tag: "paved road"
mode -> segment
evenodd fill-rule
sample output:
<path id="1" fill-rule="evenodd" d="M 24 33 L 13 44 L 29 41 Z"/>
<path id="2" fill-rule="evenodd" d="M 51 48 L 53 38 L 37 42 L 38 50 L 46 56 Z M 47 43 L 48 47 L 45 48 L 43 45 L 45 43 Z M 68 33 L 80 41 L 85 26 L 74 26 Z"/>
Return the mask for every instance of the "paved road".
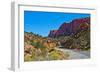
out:
<path id="1" fill-rule="evenodd" d="M 59 48 L 55 48 L 62 51 L 65 53 L 69 53 L 70 57 L 69 55 L 69 59 L 85 59 L 90 58 L 90 52 L 88 51 L 77 51 L 69 49 Z"/>

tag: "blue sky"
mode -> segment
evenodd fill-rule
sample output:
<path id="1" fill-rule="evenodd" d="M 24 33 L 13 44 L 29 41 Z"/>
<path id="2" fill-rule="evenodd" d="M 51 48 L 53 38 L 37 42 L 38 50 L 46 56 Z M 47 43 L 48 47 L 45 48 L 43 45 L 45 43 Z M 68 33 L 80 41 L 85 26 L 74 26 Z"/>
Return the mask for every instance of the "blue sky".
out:
<path id="1" fill-rule="evenodd" d="M 48 35 L 50 31 L 51 30 L 55 30 L 59 28 L 62 23 L 66 22 L 70 22 L 74 19 L 82 18 L 89 17 L 90 17 L 90 14 L 86 14 L 76 13 L 69 13 L 55 12 L 46 12 L 32 11 L 24 11 L 24 31 L 29 32 L 31 32 L 36 33 L 43 36 L 48 36 Z"/>

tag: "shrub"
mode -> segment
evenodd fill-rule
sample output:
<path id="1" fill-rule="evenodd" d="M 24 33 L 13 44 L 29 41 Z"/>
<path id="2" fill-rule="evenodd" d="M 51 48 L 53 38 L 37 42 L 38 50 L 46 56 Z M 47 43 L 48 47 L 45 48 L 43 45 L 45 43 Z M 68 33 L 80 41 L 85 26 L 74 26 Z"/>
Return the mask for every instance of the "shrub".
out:
<path id="1" fill-rule="evenodd" d="M 54 51 L 50 53 L 49 56 L 51 60 L 59 60 L 60 59 L 60 55 L 55 51 Z"/>
<path id="2" fill-rule="evenodd" d="M 33 60 L 31 56 L 28 54 L 25 56 L 24 57 L 24 61 L 32 61 Z"/>
<path id="3" fill-rule="evenodd" d="M 51 60 L 57 60 L 68 59 L 69 55 L 67 52 L 65 55 L 65 53 L 59 50 L 55 50 L 53 51 L 49 54 L 50 61 Z"/>

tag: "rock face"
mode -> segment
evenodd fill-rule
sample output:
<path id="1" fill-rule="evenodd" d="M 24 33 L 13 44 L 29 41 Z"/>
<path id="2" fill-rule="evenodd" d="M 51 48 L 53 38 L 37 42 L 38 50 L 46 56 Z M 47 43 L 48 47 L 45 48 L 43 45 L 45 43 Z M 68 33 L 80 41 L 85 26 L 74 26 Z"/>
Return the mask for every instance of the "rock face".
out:
<path id="1" fill-rule="evenodd" d="M 66 36 L 67 34 L 67 36 L 75 34 L 79 31 L 82 30 L 88 29 L 88 28 L 90 25 L 89 26 L 90 22 L 90 18 L 88 17 L 86 18 L 84 18 L 72 20 L 72 22 L 68 23 L 65 22 L 62 24 L 61 25 L 58 29 L 59 30 L 51 30 L 48 36 L 53 38 L 53 37 Z"/>
<path id="2" fill-rule="evenodd" d="M 55 37 L 55 35 L 57 32 L 57 30 L 51 30 L 49 36 L 50 37 Z"/>

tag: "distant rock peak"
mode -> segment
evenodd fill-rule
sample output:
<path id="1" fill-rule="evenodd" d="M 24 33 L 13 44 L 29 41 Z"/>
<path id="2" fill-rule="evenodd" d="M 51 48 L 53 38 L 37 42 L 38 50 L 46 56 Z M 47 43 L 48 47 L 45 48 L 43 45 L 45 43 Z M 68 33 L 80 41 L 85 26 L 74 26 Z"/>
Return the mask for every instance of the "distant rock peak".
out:
<path id="1" fill-rule="evenodd" d="M 69 23 L 65 22 L 62 24 L 61 25 L 58 29 L 59 30 L 50 30 L 50 32 L 48 36 L 54 38 L 52 37 L 65 36 L 77 33 L 77 31 L 81 30 L 88 29 L 90 25 L 90 17 L 88 17 L 86 18 L 75 19 L 70 22 Z"/>

